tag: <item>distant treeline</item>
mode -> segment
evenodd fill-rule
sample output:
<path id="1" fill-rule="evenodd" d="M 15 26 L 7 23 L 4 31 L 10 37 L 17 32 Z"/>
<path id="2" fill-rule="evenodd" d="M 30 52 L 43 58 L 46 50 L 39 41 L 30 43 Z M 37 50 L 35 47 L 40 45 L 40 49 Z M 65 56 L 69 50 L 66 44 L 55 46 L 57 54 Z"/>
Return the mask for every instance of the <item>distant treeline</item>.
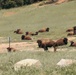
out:
<path id="1" fill-rule="evenodd" d="M 30 4 L 40 1 L 43 1 L 41 0 L 0 0 L 0 8 L 3 9 L 7 9 L 17 7 Z"/>

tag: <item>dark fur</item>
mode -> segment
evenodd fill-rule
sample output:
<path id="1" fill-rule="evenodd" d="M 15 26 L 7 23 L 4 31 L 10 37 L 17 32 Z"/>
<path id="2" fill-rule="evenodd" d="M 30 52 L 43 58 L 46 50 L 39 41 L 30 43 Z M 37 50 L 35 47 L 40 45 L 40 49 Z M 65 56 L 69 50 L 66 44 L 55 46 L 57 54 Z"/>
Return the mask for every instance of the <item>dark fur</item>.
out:
<path id="1" fill-rule="evenodd" d="M 66 38 L 62 38 L 60 39 L 55 42 L 56 43 L 56 47 L 57 46 L 67 45 L 68 43 L 68 39 Z"/>
<path id="2" fill-rule="evenodd" d="M 37 41 L 39 48 L 44 48 L 44 50 L 48 50 L 48 47 L 53 47 L 54 49 L 54 53 L 56 51 L 55 42 L 53 40 L 49 39 L 41 39 L 37 40 Z"/>
<path id="3" fill-rule="evenodd" d="M 26 35 L 27 36 L 23 35 L 21 37 L 22 40 L 32 40 L 32 38 L 30 36 Z"/>
<path id="4" fill-rule="evenodd" d="M 41 29 L 37 32 L 49 32 L 49 28 L 42 28 L 44 29 Z"/>

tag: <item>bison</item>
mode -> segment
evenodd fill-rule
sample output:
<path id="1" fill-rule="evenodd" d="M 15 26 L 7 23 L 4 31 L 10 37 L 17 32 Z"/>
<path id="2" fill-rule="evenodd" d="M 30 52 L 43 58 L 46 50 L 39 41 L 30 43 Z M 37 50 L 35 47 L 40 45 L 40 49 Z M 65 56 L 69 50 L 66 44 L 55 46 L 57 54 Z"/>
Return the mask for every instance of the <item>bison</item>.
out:
<path id="1" fill-rule="evenodd" d="M 62 39 L 58 39 L 55 43 L 55 46 L 60 46 L 69 44 L 68 43 L 68 39 L 66 38 L 60 38 Z"/>
<path id="2" fill-rule="evenodd" d="M 74 31 L 74 28 L 70 28 L 65 31 L 68 32 Z"/>
<path id="3" fill-rule="evenodd" d="M 21 38 L 23 40 L 32 40 L 32 38 L 30 36 L 26 35 L 22 35 Z"/>
<path id="4" fill-rule="evenodd" d="M 71 45 L 72 47 L 75 46 L 76 48 L 76 42 L 71 41 L 70 47 Z"/>
<path id="5" fill-rule="evenodd" d="M 70 32 L 66 35 L 69 36 L 75 35 L 74 32 Z"/>
<path id="6" fill-rule="evenodd" d="M 42 28 L 44 29 L 41 29 L 37 32 L 49 32 L 49 28 Z"/>
<path id="7" fill-rule="evenodd" d="M 54 48 L 54 52 L 56 52 L 55 42 L 53 40 L 49 39 L 38 39 L 37 41 L 39 48 L 44 48 L 45 51 L 49 50 L 48 49 L 48 47 L 53 47 Z"/>
<path id="8" fill-rule="evenodd" d="M 38 35 L 38 32 L 33 33 L 31 32 L 26 32 L 26 35 L 30 35 L 35 36 L 33 35 Z"/>
<path id="9" fill-rule="evenodd" d="M 19 34 L 23 34 L 22 30 L 20 29 L 16 29 L 18 30 L 14 31 L 14 33 Z"/>
<path id="10" fill-rule="evenodd" d="M 7 47 L 8 52 L 12 52 L 11 51 L 15 52 L 16 50 L 16 49 L 11 47 Z"/>

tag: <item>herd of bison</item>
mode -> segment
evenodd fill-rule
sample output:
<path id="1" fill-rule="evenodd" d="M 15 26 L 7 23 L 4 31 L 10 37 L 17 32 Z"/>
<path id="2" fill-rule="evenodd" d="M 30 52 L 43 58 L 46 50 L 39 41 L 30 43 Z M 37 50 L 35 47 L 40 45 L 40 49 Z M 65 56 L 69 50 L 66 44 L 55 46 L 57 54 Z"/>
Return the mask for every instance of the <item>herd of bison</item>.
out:
<path id="1" fill-rule="evenodd" d="M 39 48 L 43 48 L 45 52 L 46 51 L 47 51 L 49 47 L 53 47 L 54 48 L 54 52 L 58 51 L 57 50 L 58 45 L 59 46 L 66 45 L 68 44 L 68 38 L 66 36 L 65 38 L 61 38 L 57 40 L 53 40 L 48 38 L 38 39 L 37 40 L 38 46 Z M 32 40 L 31 36 L 34 36 L 40 34 L 38 33 L 49 32 L 49 29 L 51 28 L 44 28 L 42 29 L 41 29 L 34 33 L 32 32 L 25 32 L 25 35 L 23 35 L 23 32 L 21 29 L 17 29 L 17 30 L 13 32 L 17 34 L 22 34 L 21 36 L 21 40 Z M 67 36 L 69 36 L 76 35 L 76 26 L 73 27 L 66 30 L 66 32 L 68 32 Z M 76 42 L 72 41 L 70 41 L 70 46 L 76 46 Z M 10 52 L 13 50 L 11 49 L 13 48 L 9 47 L 6 49 Z"/>

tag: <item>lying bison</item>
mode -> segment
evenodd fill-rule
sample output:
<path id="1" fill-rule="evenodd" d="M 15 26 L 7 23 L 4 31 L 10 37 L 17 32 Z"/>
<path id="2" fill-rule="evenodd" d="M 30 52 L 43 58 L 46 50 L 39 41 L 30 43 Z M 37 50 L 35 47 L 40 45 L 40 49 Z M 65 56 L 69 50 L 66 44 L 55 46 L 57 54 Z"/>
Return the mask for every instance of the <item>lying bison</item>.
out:
<path id="1" fill-rule="evenodd" d="M 38 32 L 33 33 L 31 32 L 26 32 L 26 35 L 30 35 L 35 36 L 33 35 L 38 35 Z"/>
<path id="2" fill-rule="evenodd" d="M 15 52 L 16 50 L 16 49 L 11 47 L 7 47 L 7 51 L 9 52 L 13 52 L 11 51 Z"/>
<path id="3" fill-rule="evenodd" d="M 65 31 L 68 32 L 74 31 L 74 28 L 70 28 Z"/>
<path id="4" fill-rule="evenodd" d="M 37 32 L 49 32 L 49 28 L 42 28 L 44 29 L 41 29 Z"/>
<path id="5" fill-rule="evenodd" d="M 48 49 L 48 47 L 53 47 L 54 49 L 54 53 L 56 51 L 55 42 L 53 40 L 49 39 L 38 39 L 37 41 L 39 48 L 44 48 L 45 51 L 49 50 Z"/>
<path id="6" fill-rule="evenodd" d="M 60 38 L 62 39 L 58 39 L 55 43 L 57 44 L 54 45 L 58 46 L 67 45 L 68 43 L 68 39 L 66 38 Z"/>
<path id="7" fill-rule="evenodd" d="M 23 40 L 32 40 L 32 38 L 30 36 L 26 35 L 22 35 L 21 38 Z"/>
<path id="8" fill-rule="evenodd" d="M 70 32 L 66 35 L 69 36 L 75 35 L 74 32 Z"/>
<path id="9" fill-rule="evenodd" d="M 18 30 L 14 31 L 14 33 L 19 34 L 23 34 L 22 30 L 20 29 L 16 29 Z"/>

